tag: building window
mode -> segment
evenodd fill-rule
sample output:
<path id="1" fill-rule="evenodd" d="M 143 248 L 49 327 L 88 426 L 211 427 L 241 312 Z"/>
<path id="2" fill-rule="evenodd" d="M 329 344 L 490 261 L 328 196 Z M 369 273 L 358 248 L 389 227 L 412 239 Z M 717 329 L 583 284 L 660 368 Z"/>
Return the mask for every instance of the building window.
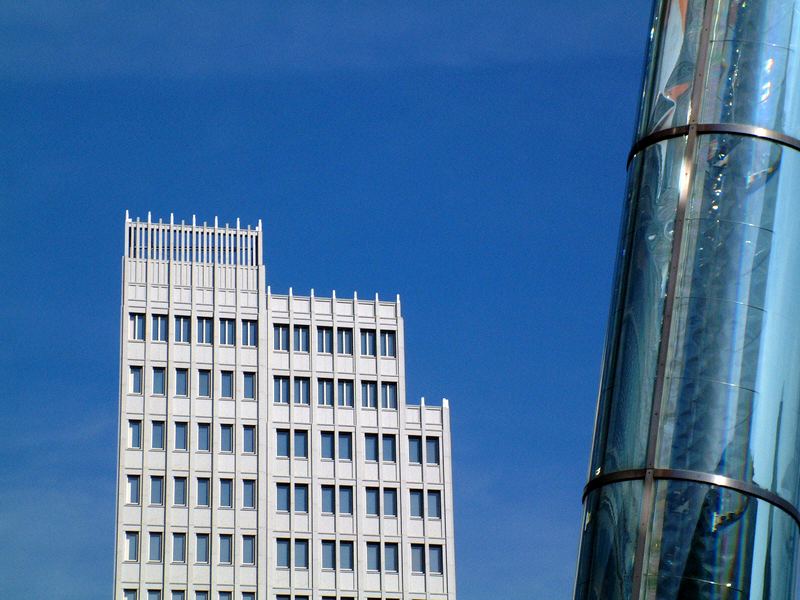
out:
<path id="1" fill-rule="evenodd" d="M 376 542 L 367 542 L 366 546 L 367 554 L 367 571 L 380 571 L 380 543 Z"/>
<path id="2" fill-rule="evenodd" d="M 186 600 L 185 592 L 183 591 L 178 591 L 176 590 L 172 592 L 172 600 Z"/>
<path id="3" fill-rule="evenodd" d="M 331 379 L 320 378 L 318 381 L 318 404 L 321 406 L 333 406 L 333 380 Z"/>
<path id="4" fill-rule="evenodd" d="M 242 345 L 248 347 L 257 347 L 257 338 L 258 334 L 257 321 L 253 320 L 242 320 Z"/>
<path id="5" fill-rule="evenodd" d="M 206 423 L 198 423 L 198 451 L 210 451 L 210 424 Z"/>
<path id="6" fill-rule="evenodd" d="M 197 591 L 195 594 L 195 600 L 208 600 L 208 592 L 206 591 Z"/>
<path id="7" fill-rule="evenodd" d="M 276 503 L 277 511 L 282 512 L 290 512 L 290 485 L 287 483 L 276 483 Z"/>
<path id="8" fill-rule="evenodd" d="M 136 394 L 142 394 L 142 366 L 130 366 L 129 389 L 129 393 Z"/>
<path id="9" fill-rule="evenodd" d="M 190 317 L 186 316 L 174 316 L 175 338 L 175 342 L 180 343 L 188 343 L 191 341 L 190 326 Z"/>
<path id="10" fill-rule="evenodd" d="M 335 514 L 335 486 L 331 485 L 321 485 L 321 509 L 323 514 Z"/>
<path id="11" fill-rule="evenodd" d="M 139 536 L 138 532 L 128 531 L 130 532 L 126 532 L 126 556 L 128 561 L 138 561 L 138 546 Z"/>
<path id="12" fill-rule="evenodd" d="M 256 453 L 255 426 L 249 425 L 243 425 L 243 453 Z"/>
<path id="13" fill-rule="evenodd" d="M 335 441 L 334 433 L 329 431 L 323 431 L 320 436 L 321 438 L 320 450 L 322 459 L 335 459 L 335 454 L 334 439 Z"/>
<path id="14" fill-rule="evenodd" d="M 188 423 L 184 422 L 175 422 L 175 449 L 183 451 L 188 450 Z"/>
<path id="15" fill-rule="evenodd" d="M 188 370 L 184 368 L 177 368 L 175 371 L 176 375 L 175 386 L 175 392 L 176 396 L 180 396 L 184 397 L 188 396 Z"/>
<path id="16" fill-rule="evenodd" d="M 302 352 L 307 353 L 309 350 L 309 330 L 308 326 L 300 325 L 295 325 L 293 328 L 293 337 L 294 341 L 293 348 L 295 352 Z"/>
<path id="17" fill-rule="evenodd" d="M 373 487 L 366 487 L 366 514 L 370 516 L 380 516 L 379 494 L 380 492 L 379 488 Z"/>
<path id="18" fill-rule="evenodd" d="M 220 452 L 233 452 L 233 426 L 230 424 L 220 424 Z"/>
<path id="19" fill-rule="evenodd" d="M 296 430 L 294 433 L 294 457 L 297 458 L 308 459 L 308 435 L 306 430 Z"/>
<path id="20" fill-rule="evenodd" d="M 233 480 L 225 478 L 226 479 L 220 479 L 220 501 L 219 506 L 222 508 L 233 508 Z"/>
<path id="21" fill-rule="evenodd" d="M 211 397 L 211 374 L 210 370 L 200 369 L 198 372 L 198 381 L 199 397 Z"/>
<path id="22" fill-rule="evenodd" d="M 303 377 L 294 377 L 294 403 L 299 404 L 308 405 L 310 402 L 310 382 L 309 378 Z"/>
<path id="23" fill-rule="evenodd" d="M 337 328 L 337 350 L 338 354 L 351 355 L 353 354 L 353 330 L 350 328 Z"/>
<path id="24" fill-rule="evenodd" d="M 295 540 L 294 546 L 295 558 L 294 563 L 296 569 L 307 569 L 309 565 L 308 556 L 308 540 Z"/>
<path id="25" fill-rule="evenodd" d="M 243 480 L 243 497 L 242 504 L 244 509 L 254 509 L 256 506 L 256 480 Z"/>
<path id="26" fill-rule="evenodd" d="M 361 355 L 368 356 L 375 356 L 376 352 L 376 347 L 375 330 L 363 329 L 361 331 Z"/>
<path id="27" fill-rule="evenodd" d="M 178 563 L 184 563 L 186 559 L 185 558 L 185 533 L 173 533 L 173 556 L 172 561 Z"/>
<path id="28" fill-rule="evenodd" d="M 439 441 L 439 437 L 426 437 L 426 460 L 427 464 L 432 465 L 440 465 Z"/>
<path id="29" fill-rule="evenodd" d="M 317 351 L 320 353 L 332 353 L 333 337 L 332 332 L 332 328 L 328 327 L 317 327 L 317 344 L 318 346 Z"/>
<path id="30" fill-rule="evenodd" d="M 140 313 L 130 313 L 129 318 L 129 339 L 140 341 L 145 341 L 145 315 Z"/>
<path id="31" fill-rule="evenodd" d="M 290 455 L 290 431 L 285 429 L 278 429 L 276 432 L 276 436 L 277 456 L 288 458 Z"/>
<path id="32" fill-rule="evenodd" d="M 233 371 L 221 371 L 221 398 L 233 398 Z"/>
<path id="33" fill-rule="evenodd" d="M 379 450 L 378 449 L 378 434 L 367 433 L 365 436 L 365 460 L 368 461 L 377 462 Z"/>
<path id="34" fill-rule="evenodd" d="M 429 545 L 429 566 L 431 574 L 443 574 L 443 549 L 441 545 Z"/>
<path id="35" fill-rule="evenodd" d="M 136 449 L 141 449 L 141 421 L 137 420 L 129 420 L 128 424 L 129 438 L 129 448 Z"/>
<path id="36" fill-rule="evenodd" d="M 220 319 L 220 344 L 231 346 L 235 345 L 235 320 L 231 319 Z"/>
<path id="37" fill-rule="evenodd" d="M 382 456 L 384 462 L 396 462 L 396 436 L 393 434 L 383 434 L 382 438 L 383 446 L 383 458 Z"/>
<path id="38" fill-rule="evenodd" d="M 344 515 L 353 515 L 353 490 L 352 486 L 339 486 L 339 514 Z"/>
<path id="39" fill-rule="evenodd" d="M 159 590 L 148 590 L 148 600 L 161 600 L 161 591 Z"/>
<path id="40" fill-rule="evenodd" d="M 338 382 L 338 405 L 345 407 L 354 407 L 354 385 L 352 380 L 344 380 L 340 379 Z"/>
<path id="41" fill-rule="evenodd" d="M 386 517 L 397 517 L 397 490 L 393 488 L 385 488 L 383 491 L 383 515 Z"/>
<path id="42" fill-rule="evenodd" d="M 273 328 L 274 336 L 274 350 L 283 351 L 289 351 L 288 334 L 289 329 L 287 324 L 275 324 Z"/>
<path id="43" fill-rule="evenodd" d="M 197 505 L 203 507 L 210 507 L 210 478 L 197 478 Z"/>
<path id="44" fill-rule="evenodd" d="M 242 600 L 256 600 L 256 596 L 255 592 L 242 592 Z"/>
<path id="45" fill-rule="evenodd" d="M 421 544 L 411 544 L 412 573 L 423 574 L 425 573 L 425 547 Z"/>
<path id="46" fill-rule="evenodd" d="M 209 562 L 209 534 L 203 533 L 198 533 L 196 536 L 196 562 L 206 564 Z"/>
<path id="47" fill-rule="evenodd" d="M 336 542 L 333 540 L 322 540 L 322 568 L 328 570 L 334 570 L 336 567 Z"/>
<path id="48" fill-rule="evenodd" d="M 152 433 L 151 442 L 152 440 L 151 448 L 153 449 L 164 450 L 164 421 L 152 421 Z"/>
<path id="49" fill-rule="evenodd" d="M 295 484 L 294 489 L 294 509 L 296 513 L 308 513 L 308 485 L 304 484 Z"/>
<path id="50" fill-rule="evenodd" d="M 339 452 L 338 456 L 340 460 L 352 461 L 352 432 L 340 432 L 338 436 L 339 446 Z"/>
<path id="51" fill-rule="evenodd" d="M 381 386 L 382 408 L 389 409 L 397 409 L 397 384 L 392 382 L 382 383 Z"/>
<path id="52" fill-rule="evenodd" d="M 396 357 L 396 333 L 393 331 L 381 331 L 380 335 L 381 347 L 381 355 L 387 357 Z"/>
<path id="53" fill-rule="evenodd" d="M 399 551 L 397 543 L 384 543 L 384 568 L 386 572 L 396 573 L 399 569 Z"/>
<path id="54" fill-rule="evenodd" d="M 137 590 L 127 589 L 123 591 L 123 600 L 137 600 Z"/>
<path id="55" fill-rule="evenodd" d="M 289 378 L 284 376 L 274 376 L 274 403 L 283 404 L 289 404 Z"/>
<path id="56" fill-rule="evenodd" d="M 197 322 L 197 340 L 199 344 L 213 344 L 213 321 L 211 318 L 203 317 L 198 317 Z"/>
<path id="57" fill-rule="evenodd" d="M 255 564 L 255 543 L 256 539 L 254 535 L 244 535 L 242 539 L 242 564 L 252 565 Z M 248 595 L 252 596 L 252 594 L 245 593 L 243 596 L 243 600 Z"/>
<path id="58" fill-rule="evenodd" d="M 255 399 L 256 375 L 252 372 L 245 372 L 243 375 L 243 380 L 244 388 L 243 395 L 245 399 Z"/>
<path id="59" fill-rule="evenodd" d="M 163 505 L 163 476 L 151 476 L 150 481 L 150 505 Z"/>
<path id="60" fill-rule="evenodd" d="M 429 490 L 427 494 L 428 508 L 428 517 L 431 518 L 437 519 L 441 518 L 441 492 L 438 490 Z"/>
<path id="61" fill-rule="evenodd" d="M 220 591 L 219 593 L 218 600 L 232 600 L 232 593 L 229 591 Z"/>
<path id="62" fill-rule="evenodd" d="M 149 535 L 149 562 L 162 562 L 162 551 L 163 533 L 159 532 L 151 532 Z"/>
<path id="63" fill-rule="evenodd" d="M 186 506 L 186 493 L 187 479 L 184 477 L 174 477 L 174 505 L 179 506 Z"/>
<path id="64" fill-rule="evenodd" d="M 157 342 L 167 342 L 167 315 L 152 315 L 152 341 Z"/>
<path id="65" fill-rule="evenodd" d="M 377 383 L 372 381 L 362 381 L 361 386 L 361 393 L 362 407 L 369 408 L 377 408 Z"/>
<path id="66" fill-rule="evenodd" d="M 409 462 L 413 464 L 422 464 L 422 444 L 420 436 L 409 436 Z"/>
<path id="67" fill-rule="evenodd" d="M 276 551 L 277 567 L 282 568 L 290 568 L 290 539 L 284 538 L 278 538 L 276 541 Z"/>
<path id="68" fill-rule="evenodd" d="M 157 395 L 161 396 L 165 395 L 165 367 L 153 367 L 152 371 L 153 375 L 152 391 L 153 395 Z"/>
<path id="69" fill-rule="evenodd" d="M 423 501 L 423 490 L 416 490 L 412 489 L 410 492 L 410 517 L 416 517 L 421 518 L 424 516 Z"/>
<path id="70" fill-rule="evenodd" d="M 127 475 L 127 495 L 128 503 L 136 505 L 140 502 L 140 475 Z"/>
<path id="71" fill-rule="evenodd" d="M 232 536 L 229 534 L 220 534 L 219 539 L 219 558 L 221 564 L 232 564 Z"/>
<path id="72" fill-rule="evenodd" d="M 339 565 L 341 570 L 352 571 L 354 567 L 354 550 L 352 541 L 341 541 L 339 545 Z"/>

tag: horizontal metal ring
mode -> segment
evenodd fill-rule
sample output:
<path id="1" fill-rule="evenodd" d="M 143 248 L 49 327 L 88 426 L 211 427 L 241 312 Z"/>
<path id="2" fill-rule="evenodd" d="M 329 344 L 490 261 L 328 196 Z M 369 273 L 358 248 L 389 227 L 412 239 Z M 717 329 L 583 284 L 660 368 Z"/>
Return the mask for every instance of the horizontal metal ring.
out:
<path id="1" fill-rule="evenodd" d="M 718 133 L 726 133 L 758 138 L 776 143 L 800 151 L 800 139 L 767 128 L 750 125 L 726 123 L 684 125 L 654 132 L 635 142 L 628 155 L 627 164 L 629 165 L 637 153 L 649 146 L 662 141 L 687 135 L 693 126 L 698 135 L 706 135 Z"/>
<path id="2" fill-rule="evenodd" d="M 650 473 L 654 480 L 677 480 L 695 482 L 728 489 L 763 500 L 777 507 L 787 513 L 800 527 L 800 511 L 791 503 L 777 494 L 754 484 L 720 475 L 689 470 L 669 469 L 629 469 L 601 475 L 590 480 L 584 488 L 582 497 L 584 501 L 589 493 L 603 486 L 619 482 L 643 479 Z"/>

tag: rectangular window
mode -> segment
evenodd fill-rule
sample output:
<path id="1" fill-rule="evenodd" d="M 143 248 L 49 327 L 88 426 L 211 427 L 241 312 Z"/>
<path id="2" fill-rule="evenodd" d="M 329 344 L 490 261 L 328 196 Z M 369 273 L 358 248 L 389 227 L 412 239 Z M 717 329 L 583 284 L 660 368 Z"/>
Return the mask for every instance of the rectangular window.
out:
<path id="1" fill-rule="evenodd" d="M 276 551 L 277 567 L 282 568 L 290 568 L 290 539 L 284 538 L 278 538 L 276 541 Z"/>
<path id="2" fill-rule="evenodd" d="M 396 333 L 393 331 L 381 331 L 380 335 L 381 337 L 381 355 L 387 357 L 396 357 Z"/>
<path id="3" fill-rule="evenodd" d="M 128 426 L 129 434 L 129 447 L 133 449 L 137 449 L 141 448 L 141 421 L 137 420 L 129 420 Z"/>
<path id="4" fill-rule="evenodd" d="M 353 355 L 353 330 L 350 328 L 337 328 L 337 352 L 340 354 L 349 355 Z"/>
<path id="5" fill-rule="evenodd" d="M 339 545 L 339 565 L 341 570 L 352 571 L 354 567 L 354 550 L 352 541 L 341 541 Z"/>
<path id="6" fill-rule="evenodd" d="M 399 551 L 397 543 L 385 543 L 384 548 L 384 568 L 386 572 L 396 573 L 399 569 Z"/>
<path id="7" fill-rule="evenodd" d="M 294 546 L 295 558 L 294 564 L 296 569 L 307 569 L 309 565 L 308 560 L 308 540 L 295 540 Z"/>
<path id="8" fill-rule="evenodd" d="M 229 534 L 219 534 L 219 558 L 221 564 L 232 564 L 232 536 Z"/>
<path id="9" fill-rule="evenodd" d="M 152 315 L 152 340 L 155 342 L 167 342 L 167 315 Z"/>
<path id="10" fill-rule="evenodd" d="M 235 345 L 235 320 L 231 319 L 220 319 L 220 345 Z"/>
<path id="11" fill-rule="evenodd" d="M 242 600 L 256 600 L 256 596 L 255 592 L 243 592 L 242 595 Z"/>
<path id="12" fill-rule="evenodd" d="M 295 352 L 309 352 L 309 330 L 308 326 L 298 325 L 293 326 L 294 340 L 293 348 Z"/>
<path id="13" fill-rule="evenodd" d="M 149 535 L 149 555 L 148 560 L 152 562 L 162 562 L 162 549 L 163 533 L 159 532 L 151 532 Z"/>
<path id="14" fill-rule="evenodd" d="M 184 422 L 175 422 L 175 439 L 174 444 L 176 450 L 181 450 L 183 451 L 188 450 L 188 423 Z"/>
<path id="15" fill-rule="evenodd" d="M 233 371 L 221 371 L 221 398 L 233 398 Z"/>
<path id="16" fill-rule="evenodd" d="M 159 505 L 163 504 L 163 476 L 151 476 L 150 481 L 150 488 L 151 492 L 150 497 L 150 505 Z"/>
<path id="17" fill-rule="evenodd" d="M 287 483 L 276 483 L 276 496 L 277 510 L 280 512 L 290 512 L 290 485 Z"/>
<path id="18" fill-rule="evenodd" d="M 195 595 L 195 600 L 209 600 L 207 591 L 197 591 Z"/>
<path id="19" fill-rule="evenodd" d="M 274 376 L 274 403 L 283 404 L 289 404 L 289 378 L 284 376 Z"/>
<path id="20" fill-rule="evenodd" d="M 185 592 L 183 591 L 178 591 L 176 590 L 172 592 L 172 600 L 186 600 Z"/>
<path id="21" fill-rule="evenodd" d="M 294 457 L 306 459 L 308 458 L 308 435 L 306 430 L 296 430 L 294 433 Z"/>
<path id="22" fill-rule="evenodd" d="M 304 484 L 295 484 L 294 489 L 294 510 L 298 513 L 308 513 L 308 485 Z"/>
<path id="23" fill-rule="evenodd" d="M 139 504 L 140 500 L 140 475 L 127 475 L 127 498 L 129 504 Z"/>
<path id="24" fill-rule="evenodd" d="M 411 544 L 412 573 L 422 574 L 425 573 L 425 547 L 421 544 Z"/>
<path id="25" fill-rule="evenodd" d="M 258 334 L 257 321 L 253 320 L 242 320 L 242 345 L 249 347 L 257 347 L 257 340 Z"/>
<path id="26" fill-rule="evenodd" d="M 370 516 L 380 516 L 379 495 L 380 491 L 379 488 L 373 487 L 366 487 L 366 514 Z"/>
<path id="27" fill-rule="evenodd" d="M 321 485 L 321 509 L 323 514 L 335 514 L 335 486 L 331 485 Z"/>
<path id="28" fill-rule="evenodd" d="M 332 328 L 328 327 L 317 327 L 317 344 L 318 346 L 317 351 L 320 353 L 332 353 Z"/>
<path id="29" fill-rule="evenodd" d="M 142 394 L 142 366 L 130 366 L 129 387 L 129 393 L 134 394 Z"/>
<path id="30" fill-rule="evenodd" d="M 188 343 L 191 341 L 190 322 L 190 317 L 186 316 L 174 316 L 175 338 L 175 342 L 180 343 Z"/>
<path id="31" fill-rule="evenodd" d="M 386 517 L 397 517 L 397 490 L 394 488 L 385 488 L 383 491 L 383 515 Z"/>
<path id="32" fill-rule="evenodd" d="M 256 539 L 254 535 L 244 535 L 242 538 L 242 563 L 250 565 L 255 564 L 255 555 Z M 243 594 L 243 600 L 244 598 L 245 594 Z"/>
<path id="33" fill-rule="evenodd" d="M 430 572 L 433 574 L 443 574 L 443 549 L 441 545 L 429 545 L 429 562 Z"/>
<path id="34" fill-rule="evenodd" d="M 185 533 L 173 533 L 173 556 L 172 561 L 178 563 L 182 563 L 186 561 L 185 554 Z"/>
<path id="35" fill-rule="evenodd" d="M 233 508 L 233 480 L 225 478 L 226 479 L 220 479 L 220 501 L 219 506 L 223 508 Z"/>
<path id="36" fill-rule="evenodd" d="M 198 451 L 210 451 L 210 424 L 206 423 L 198 423 Z"/>
<path id="37" fill-rule="evenodd" d="M 200 369 L 198 372 L 198 395 L 201 397 L 211 397 L 211 374 L 210 370 Z"/>
<path id="38" fill-rule="evenodd" d="M 161 600 L 161 591 L 159 590 L 148 590 L 148 600 Z"/>
<path id="39" fill-rule="evenodd" d="M 432 465 L 440 465 L 439 442 L 439 437 L 426 437 L 426 460 L 427 464 Z"/>
<path id="40" fill-rule="evenodd" d="M 220 424 L 220 448 L 221 452 L 233 452 L 233 425 L 229 424 Z"/>
<path id="41" fill-rule="evenodd" d="M 365 460 L 368 461 L 377 462 L 379 453 L 378 446 L 378 434 L 367 433 L 365 436 Z"/>
<path id="42" fill-rule="evenodd" d="M 174 477 L 174 497 L 173 501 L 174 505 L 179 506 L 186 506 L 186 495 L 187 479 L 184 477 Z"/>
<path id="43" fill-rule="evenodd" d="M 206 507 L 210 506 L 210 478 L 197 478 L 197 505 L 202 507 Z"/>
<path id="44" fill-rule="evenodd" d="M 323 406 L 333 406 L 333 379 L 320 378 L 318 381 L 318 405 Z"/>
<path id="45" fill-rule="evenodd" d="M 441 492 L 438 490 L 429 490 L 427 494 L 428 508 L 428 517 L 437 519 L 441 518 Z"/>
<path id="46" fill-rule="evenodd" d="M 410 517 L 416 517 L 421 518 L 424 516 L 423 501 L 423 490 L 410 490 Z"/>
<path id="47" fill-rule="evenodd" d="M 354 407 L 354 386 L 352 380 L 344 380 L 340 379 L 337 386 L 338 396 L 338 405 L 345 407 Z"/>
<path id="48" fill-rule="evenodd" d="M 165 389 L 166 385 L 165 376 L 165 367 L 153 367 L 152 372 L 153 376 L 152 387 L 152 391 L 153 395 L 165 395 Z"/>
<path id="49" fill-rule="evenodd" d="M 130 313 L 129 318 L 129 339 L 133 340 L 144 341 L 145 337 L 145 315 L 138 313 Z"/>
<path id="50" fill-rule="evenodd" d="M 361 355 L 368 356 L 375 356 L 376 352 L 376 347 L 375 330 L 363 329 L 361 331 Z"/>
<path id="51" fill-rule="evenodd" d="M 322 569 L 333 570 L 336 568 L 336 542 L 333 540 L 322 540 Z"/>
<path id="52" fill-rule="evenodd" d="M 219 593 L 218 600 L 232 600 L 232 592 L 228 591 L 220 591 Z"/>
<path id="53" fill-rule="evenodd" d="M 373 381 L 362 381 L 361 386 L 361 406 L 367 408 L 377 408 L 377 383 Z"/>
<path id="54" fill-rule="evenodd" d="M 385 434 L 382 437 L 383 462 L 396 462 L 396 436 L 393 434 Z"/>
<path id="55" fill-rule="evenodd" d="M 321 434 L 321 439 L 320 450 L 322 459 L 335 459 L 334 433 L 329 431 L 323 431 Z"/>
<path id="56" fill-rule="evenodd" d="M 339 486 L 339 514 L 344 515 L 353 515 L 353 490 L 352 486 Z"/>
<path id="57" fill-rule="evenodd" d="M 243 425 L 243 453 L 255 453 L 256 451 L 255 426 L 249 425 Z"/>
<path id="58" fill-rule="evenodd" d="M 164 421 L 152 421 L 152 427 L 151 448 L 163 450 L 164 448 Z"/>
<path id="59" fill-rule="evenodd" d="M 289 351 L 288 336 L 288 325 L 284 324 L 275 324 L 273 328 L 274 338 L 274 350 L 283 351 Z"/>
<path id="60" fill-rule="evenodd" d="M 381 390 L 382 408 L 389 409 L 397 409 L 397 384 L 392 382 L 391 382 L 381 384 Z"/>
<path id="61" fill-rule="evenodd" d="M 196 562 L 201 563 L 209 563 L 209 535 L 204 533 L 198 533 L 196 536 Z"/>
<path id="62" fill-rule="evenodd" d="M 285 429 L 279 429 L 276 431 L 276 435 L 277 457 L 284 457 L 288 458 L 290 455 L 290 431 Z"/>
<path id="63" fill-rule="evenodd" d="M 299 404 L 308 405 L 310 402 L 310 382 L 309 378 L 301 377 L 294 377 L 294 403 Z"/>
<path id="64" fill-rule="evenodd" d="M 176 396 L 184 397 L 188 396 L 188 370 L 184 368 L 176 368 L 175 373 L 175 392 Z"/>
<path id="65" fill-rule="evenodd" d="M 198 333 L 197 331 L 198 343 L 203 344 L 213 344 L 213 320 L 210 318 L 202 317 L 198 317 L 197 322 Z"/>
<path id="66" fill-rule="evenodd" d="M 138 532 L 132 532 L 128 531 L 130 532 L 126 532 L 126 560 L 131 561 L 138 561 L 138 544 L 139 536 Z"/>
<path id="67" fill-rule="evenodd" d="M 376 542 L 367 542 L 366 546 L 367 554 L 367 571 L 380 571 L 380 543 Z"/>
<path id="68" fill-rule="evenodd" d="M 137 600 L 137 590 L 127 589 L 123 591 L 123 600 Z"/>
<path id="69" fill-rule="evenodd" d="M 422 464 L 422 447 L 421 436 L 409 436 L 409 462 L 412 464 Z"/>
<path id="70" fill-rule="evenodd" d="M 245 372 L 243 375 L 243 388 L 244 386 L 243 394 L 244 399 L 255 399 L 256 387 L 256 377 L 255 373 L 251 372 Z"/>
<path id="71" fill-rule="evenodd" d="M 348 461 L 352 460 L 352 432 L 340 432 L 338 436 L 339 448 L 338 459 Z"/>
<path id="72" fill-rule="evenodd" d="M 246 509 L 254 509 L 256 505 L 256 480 L 243 480 L 243 493 L 242 506 Z"/>

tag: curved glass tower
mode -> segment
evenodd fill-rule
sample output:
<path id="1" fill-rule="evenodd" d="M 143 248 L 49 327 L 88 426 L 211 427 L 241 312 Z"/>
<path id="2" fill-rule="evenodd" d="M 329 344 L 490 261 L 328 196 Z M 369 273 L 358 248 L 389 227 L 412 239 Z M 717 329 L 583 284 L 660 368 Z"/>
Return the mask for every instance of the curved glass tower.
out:
<path id="1" fill-rule="evenodd" d="M 638 123 L 629 161 L 627 192 L 598 405 L 589 480 L 584 492 L 585 507 L 575 599 L 657 599 L 796 599 L 800 508 L 800 72 L 800 0 L 657 0 L 654 8 Z"/>

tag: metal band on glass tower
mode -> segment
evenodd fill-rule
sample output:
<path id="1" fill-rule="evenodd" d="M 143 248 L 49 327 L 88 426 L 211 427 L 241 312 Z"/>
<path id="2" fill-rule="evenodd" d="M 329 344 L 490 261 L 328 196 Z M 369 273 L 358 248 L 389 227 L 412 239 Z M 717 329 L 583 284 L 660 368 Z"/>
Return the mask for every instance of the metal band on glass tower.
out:
<path id="1" fill-rule="evenodd" d="M 654 8 L 638 124 L 629 159 L 628 186 L 599 397 L 589 481 L 584 492 L 585 510 L 575 600 L 796 599 L 800 510 L 800 54 L 800 0 L 657 0 Z"/>

